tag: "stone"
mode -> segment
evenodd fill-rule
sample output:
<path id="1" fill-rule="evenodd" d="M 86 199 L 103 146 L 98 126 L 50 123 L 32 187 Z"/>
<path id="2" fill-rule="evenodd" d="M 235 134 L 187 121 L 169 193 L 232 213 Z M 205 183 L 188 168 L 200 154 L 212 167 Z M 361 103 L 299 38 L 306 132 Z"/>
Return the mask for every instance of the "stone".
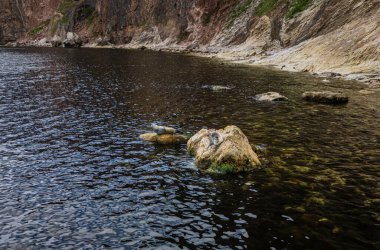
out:
<path id="1" fill-rule="evenodd" d="M 101 37 L 97 39 L 96 40 L 95 42 L 97 46 L 106 46 L 110 45 L 110 39 L 106 37 L 101 38 Z"/>
<path id="2" fill-rule="evenodd" d="M 338 93 L 329 91 L 322 91 L 320 92 L 307 92 L 303 93 L 302 98 L 307 101 L 312 102 L 327 104 L 343 104 L 348 102 L 348 96 L 342 93 Z"/>
<path id="3" fill-rule="evenodd" d="M 61 47 L 63 43 L 62 38 L 56 35 L 51 39 L 52 48 L 53 47 Z"/>
<path id="4" fill-rule="evenodd" d="M 83 42 L 82 41 L 77 34 L 76 34 L 72 32 L 68 32 L 67 31 L 66 38 L 63 42 L 64 47 L 67 48 L 74 48 L 81 47 Z"/>
<path id="5" fill-rule="evenodd" d="M 180 144 L 188 142 L 187 141 L 187 137 L 183 135 L 175 134 L 164 134 L 160 135 L 156 133 L 148 133 L 140 135 L 140 138 L 144 140 L 145 141 L 151 142 L 164 145 L 176 144 Z"/>
<path id="6" fill-rule="evenodd" d="M 248 171 L 256 168 L 261 165 L 257 155 L 253 150 L 247 138 L 239 128 L 235 126 L 228 126 L 223 129 L 218 130 L 212 129 L 202 129 L 192 137 L 191 137 L 187 143 L 188 152 L 195 157 L 195 163 L 199 168 L 213 172 L 224 173 L 236 173 Z"/>
<path id="7" fill-rule="evenodd" d="M 152 127 L 155 133 L 159 134 L 157 135 L 170 134 L 174 134 L 176 133 L 176 129 L 170 127 L 162 126 L 157 126 L 159 125 L 152 124 Z"/>
<path id="8" fill-rule="evenodd" d="M 259 94 L 253 97 L 254 100 L 260 102 L 277 102 L 286 101 L 289 99 L 284 96 L 276 92 L 266 92 L 268 93 Z"/>

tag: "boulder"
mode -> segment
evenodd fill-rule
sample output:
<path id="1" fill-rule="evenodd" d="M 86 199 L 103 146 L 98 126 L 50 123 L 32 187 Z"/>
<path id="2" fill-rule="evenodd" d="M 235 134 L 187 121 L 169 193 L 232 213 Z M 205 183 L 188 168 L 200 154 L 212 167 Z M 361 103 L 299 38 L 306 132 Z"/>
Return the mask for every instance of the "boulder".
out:
<path id="1" fill-rule="evenodd" d="M 157 135 L 170 134 L 174 134 L 176 133 L 176 129 L 170 127 L 162 126 L 157 126 L 159 125 L 152 124 L 152 127 L 155 133 L 159 134 Z"/>
<path id="2" fill-rule="evenodd" d="M 67 48 L 74 48 L 81 47 L 83 42 L 82 41 L 77 34 L 76 34 L 72 32 L 68 32 L 66 35 L 66 39 L 63 42 L 64 47 Z"/>
<path id="3" fill-rule="evenodd" d="M 187 144 L 187 148 L 190 154 L 195 156 L 195 164 L 201 169 L 205 169 L 212 172 L 225 173 L 237 173 L 247 171 L 256 168 L 261 164 L 256 154 L 253 150 L 247 138 L 239 128 L 235 126 L 228 126 L 223 129 L 218 130 L 212 129 L 209 130 L 205 129 L 200 130 L 200 131 L 188 140 Z"/>
<path id="4" fill-rule="evenodd" d="M 338 93 L 329 91 L 322 91 L 320 92 L 307 92 L 303 93 L 302 98 L 307 101 L 312 102 L 327 104 L 343 104 L 348 102 L 348 96 L 342 93 Z"/>
<path id="5" fill-rule="evenodd" d="M 101 38 L 101 37 L 97 39 L 96 40 L 95 42 L 97 46 L 106 46 L 110 45 L 110 39 L 106 37 Z"/>
<path id="6" fill-rule="evenodd" d="M 140 135 L 140 138 L 144 140 L 144 141 L 153 142 L 159 144 L 165 145 L 176 144 L 186 143 L 187 141 L 187 137 L 182 135 L 176 134 L 162 134 L 160 135 L 156 133 L 148 133 Z"/>
<path id="7" fill-rule="evenodd" d="M 277 102 L 286 101 L 289 99 L 284 96 L 276 92 L 266 92 L 268 93 L 259 94 L 253 97 L 255 98 L 252 98 L 256 101 L 261 102 Z"/>
<path id="8" fill-rule="evenodd" d="M 56 35 L 51 39 L 52 48 L 53 47 L 61 47 L 63 42 L 61 37 L 60 37 Z"/>

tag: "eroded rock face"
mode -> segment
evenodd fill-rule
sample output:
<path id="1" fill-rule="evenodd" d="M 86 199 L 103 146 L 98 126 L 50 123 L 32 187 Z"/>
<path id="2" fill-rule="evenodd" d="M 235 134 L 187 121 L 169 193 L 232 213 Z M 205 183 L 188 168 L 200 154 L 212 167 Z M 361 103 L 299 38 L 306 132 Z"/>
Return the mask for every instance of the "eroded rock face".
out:
<path id="1" fill-rule="evenodd" d="M 179 144 L 185 143 L 187 142 L 187 138 L 185 136 L 177 134 L 160 134 L 160 135 L 156 133 L 145 133 L 147 134 L 140 135 L 140 138 L 145 141 L 156 143 L 164 145 Z"/>
<path id="2" fill-rule="evenodd" d="M 302 98 L 307 101 L 312 102 L 327 104 L 343 104 L 348 102 L 348 96 L 342 93 L 337 93 L 329 91 L 322 91 L 320 92 L 307 92 L 303 93 Z"/>
<path id="3" fill-rule="evenodd" d="M 237 173 L 251 170 L 261 165 L 257 155 L 253 150 L 247 138 L 239 128 L 235 126 L 228 126 L 223 129 L 218 130 L 212 129 L 208 130 L 204 128 L 187 141 L 187 148 L 190 154 L 194 155 L 196 165 L 201 169 L 223 173 Z"/>
<path id="4" fill-rule="evenodd" d="M 262 102 L 275 102 L 286 101 L 289 99 L 284 96 L 276 92 L 268 92 L 266 93 L 260 94 L 255 96 L 254 99 L 255 101 Z"/>

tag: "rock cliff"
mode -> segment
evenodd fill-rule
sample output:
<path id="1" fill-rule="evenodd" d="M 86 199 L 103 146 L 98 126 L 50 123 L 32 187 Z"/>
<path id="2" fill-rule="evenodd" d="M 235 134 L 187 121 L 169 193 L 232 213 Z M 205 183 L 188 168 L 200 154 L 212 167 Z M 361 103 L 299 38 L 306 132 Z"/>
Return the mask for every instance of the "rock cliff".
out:
<path id="1" fill-rule="evenodd" d="M 211 54 L 239 62 L 272 65 L 276 65 L 287 70 L 316 72 L 333 71 L 344 74 L 353 73 L 379 73 L 380 65 L 380 0 L 200 0 L 115 0 L 109 1 L 91 0 L 0 0 L 0 44 L 15 41 L 38 45 L 42 38 L 44 42 L 64 40 L 68 31 L 77 34 L 87 46 L 103 45 L 125 47 L 138 47 L 143 46 L 154 49 L 186 50 Z"/>

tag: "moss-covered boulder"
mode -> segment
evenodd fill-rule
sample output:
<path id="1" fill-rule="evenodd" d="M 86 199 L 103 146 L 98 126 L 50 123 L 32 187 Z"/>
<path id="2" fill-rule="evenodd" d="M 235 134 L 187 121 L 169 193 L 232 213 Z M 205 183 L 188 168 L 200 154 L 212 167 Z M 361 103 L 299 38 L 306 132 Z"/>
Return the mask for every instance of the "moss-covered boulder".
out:
<path id="1" fill-rule="evenodd" d="M 187 146 L 189 153 L 195 156 L 196 165 L 201 169 L 224 174 L 227 173 L 236 173 L 248 171 L 257 167 L 261 164 L 256 153 L 253 150 L 247 138 L 239 128 L 235 126 L 228 126 L 223 129 L 218 130 L 212 129 L 208 130 L 204 128 L 187 141 Z"/>

